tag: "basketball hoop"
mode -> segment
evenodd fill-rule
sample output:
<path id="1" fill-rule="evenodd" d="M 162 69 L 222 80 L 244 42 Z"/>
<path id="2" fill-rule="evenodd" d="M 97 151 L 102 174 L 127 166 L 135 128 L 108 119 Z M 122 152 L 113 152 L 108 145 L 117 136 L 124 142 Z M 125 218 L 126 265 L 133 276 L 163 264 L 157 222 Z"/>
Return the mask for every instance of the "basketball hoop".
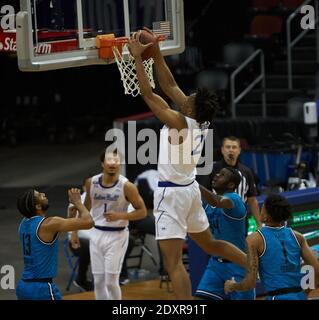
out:
<path id="1" fill-rule="evenodd" d="M 136 71 L 135 61 L 133 56 L 129 52 L 127 48 L 128 38 L 124 37 L 119 38 L 115 38 L 114 34 L 103 35 L 97 36 L 96 41 L 96 46 L 99 50 L 99 55 L 100 59 L 113 59 L 116 63 L 120 73 L 124 89 L 125 94 L 128 94 L 134 97 L 138 96 L 140 93 L 140 89 Z M 151 87 L 155 89 L 155 84 L 153 76 L 153 65 L 154 61 L 152 57 L 143 61 L 143 65 L 148 78 L 150 82 Z M 166 38 L 160 37 L 159 39 L 160 41 Z M 125 57 L 123 57 L 123 51 L 125 51 Z"/>

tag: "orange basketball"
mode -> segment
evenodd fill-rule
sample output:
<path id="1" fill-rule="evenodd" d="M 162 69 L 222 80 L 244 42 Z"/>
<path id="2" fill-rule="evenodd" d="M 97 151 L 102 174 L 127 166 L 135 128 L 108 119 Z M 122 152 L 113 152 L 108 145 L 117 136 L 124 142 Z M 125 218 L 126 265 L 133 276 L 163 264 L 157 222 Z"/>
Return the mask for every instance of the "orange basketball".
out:
<path id="1" fill-rule="evenodd" d="M 144 30 L 141 30 L 141 34 L 139 39 L 142 44 L 154 43 L 153 44 L 153 45 L 146 49 L 142 54 L 142 59 L 145 60 L 146 60 L 154 56 L 155 51 L 154 53 L 155 48 L 154 45 L 157 41 L 157 38 L 150 33 Z"/>

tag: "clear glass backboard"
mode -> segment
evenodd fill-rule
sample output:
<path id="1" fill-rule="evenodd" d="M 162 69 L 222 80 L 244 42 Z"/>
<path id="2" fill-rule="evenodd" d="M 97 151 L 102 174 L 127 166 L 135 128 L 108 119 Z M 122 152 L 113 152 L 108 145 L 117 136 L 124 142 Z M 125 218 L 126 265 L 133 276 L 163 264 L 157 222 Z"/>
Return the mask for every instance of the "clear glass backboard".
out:
<path id="1" fill-rule="evenodd" d="M 179 54 L 184 50 L 184 23 L 183 0 L 58 0 L 20 0 L 20 11 L 17 15 L 17 44 L 18 64 L 21 71 L 41 71 L 97 64 L 107 64 L 114 63 L 114 59 L 100 59 L 96 45 L 96 37 L 100 35 L 112 34 L 116 37 L 129 37 L 132 33 L 146 26 L 158 34 L 165 35 L 166 39 L 161 43 L 161 49 L 164 55 Z M 123 52 L 123 58 L 128 53 Z"/>

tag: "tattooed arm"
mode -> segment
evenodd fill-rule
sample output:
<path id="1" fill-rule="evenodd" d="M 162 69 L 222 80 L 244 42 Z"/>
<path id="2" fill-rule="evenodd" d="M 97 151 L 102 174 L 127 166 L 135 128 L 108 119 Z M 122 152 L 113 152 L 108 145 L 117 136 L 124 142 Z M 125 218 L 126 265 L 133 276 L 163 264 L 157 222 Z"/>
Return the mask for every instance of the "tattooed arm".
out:
<path id="1" fill-rule="evenodd" d="M 239 284 L 233 280 L 226 280 L 224 287 L 225 293 L 229 293 L 233 291 L 246 291 L 250 289 L 255 288 L 257 279 L 257 275 L 259 266 L 259 260 L 258 247 L 260 238 L 258 234 L 254 233 L 247 237 L 246 241 L 247 247 L 247 268 L 245 277 Z"/>

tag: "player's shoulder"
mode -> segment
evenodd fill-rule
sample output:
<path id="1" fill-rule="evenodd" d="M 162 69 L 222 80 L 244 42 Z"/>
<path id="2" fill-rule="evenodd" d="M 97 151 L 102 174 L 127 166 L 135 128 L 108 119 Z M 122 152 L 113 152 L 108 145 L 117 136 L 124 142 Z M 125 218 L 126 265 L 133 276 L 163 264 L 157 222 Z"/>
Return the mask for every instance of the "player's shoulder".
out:
<path id="1" fill-rule="evenodd" d="M 118 180 L 124 183 L 130 182 L 128 178 L 123 175 L 120 174 L 118 178 Z"/>
<path id="2" fill-rule="evenodd" d="M 93 176 L 89 179 L 88 178 L 88 182 L 91 186 L 91 184 L 94 185 L 99 185 L 100 183 L 100 179 L 102 175 L 102 173 L 98 173 L 100 174 L 97 174 Z"/>
<path id="3" fill-rule="evenodd" d="M 238 208 L 238 205 L 242 203 L 244 206 L 244 203 L 242 199 L 237 193 L 233 192 L 228 192 L 223 195 L 223 198 L 227 198 L 231 200 L 236 208 L 237 206 Z"/>
<path id="4" fill-rule="evenodd" d="M 299 232 L 290 228 L 292 233 L 296 238 L 298 241 L 300 245 L 305 241 L 305 237 Z"/>
<path id="5" fill-rule="evenodd" d="M 246 241 L 249 243 L 254 244 L 258 244 L 262 243 L 263 240 L 260 231 L 255 231 L 257 232 L 254 232 L 247 236 Z"/>
<path id="6" fill-rule="evenodd" d="M 185 116 L 184 117 L 187 124 L 187 128 L 190 129 L 200 129 L 200 126 L 196 120 L 192 118 Z"/>
<path id="7" fill-rule="evenodd" d="M 129 178 L 123 177 L 126 178 L 122 180 L 123 184 L 124 191 L 127 191 L 138 190 L 136 185 L 128 179 Z"/>
<path id="8" fill-rule="evenodd" d="M 224 193 L 223 197 L 225 197 L 236 200 L 241 200 L 241 197 L 235 192 L 226 192 L 228 193 Z"/>

